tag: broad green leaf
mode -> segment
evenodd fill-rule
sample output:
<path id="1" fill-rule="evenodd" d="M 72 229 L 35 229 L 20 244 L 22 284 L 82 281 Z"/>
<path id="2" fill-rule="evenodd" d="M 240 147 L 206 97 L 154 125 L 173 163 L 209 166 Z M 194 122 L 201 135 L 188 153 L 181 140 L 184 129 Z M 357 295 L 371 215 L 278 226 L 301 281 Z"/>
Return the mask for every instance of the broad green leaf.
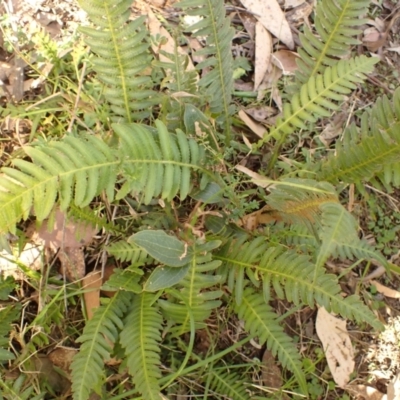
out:
<path id="1" fill-rule="evenodd" d="M 129 243 L 133 243 L 145 250 L 149 255 L 157 260 L 161 263 L 173 267 L 181 267 L 189 263 L 193 256 L 189 250 L 187 244 L 168 234 L 161 230 L 150 230 L 146 231 L 141 231 L 131 236 L 128 240 Z"/>
<path id="2" fill-rule="evenodd" d="M 189 269 L 190 265 L 179 268 L 174 268 L 166 266 L 161 266 L 156 268 L 151 274 L 144 286 L 144 291 L 153 292 L 163 289 L 171 287 L 180 282 L 186 275 Z"/>

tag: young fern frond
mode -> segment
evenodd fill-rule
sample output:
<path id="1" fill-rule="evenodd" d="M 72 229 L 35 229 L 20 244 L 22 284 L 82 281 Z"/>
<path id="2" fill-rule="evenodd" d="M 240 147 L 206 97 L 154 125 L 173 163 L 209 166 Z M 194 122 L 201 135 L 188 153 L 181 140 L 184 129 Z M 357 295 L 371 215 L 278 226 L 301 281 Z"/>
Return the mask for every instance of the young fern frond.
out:
<path id="1" fill-rule="evenodd" d="M 69 136 L 60 141 L 52 141 L 42 146 L 27 146 L 23 149 L 33 162 L 17 159 L 13 161 L 15 168 L 2 168 L 0 179 L 0 232 L 15 231 L 17 222 L 28 217 L 32 209 L 38 221 L 45 220 L 58 199 L 61 209 L 65 210 L 72 202 L 79 207 L 85 207 L 98 195 L 104 191 L 111 202 L 114 197 L 114 189 L 117 179 L 117 174 L 121 173 L 123 184 L 121 191 L 126 194 L 133 190 L 143 196 L 146 204 L 158 196 L 170 200 L 179 193 L 182 200 L 189 192 L 191 185 L 191 170 L 199 168 L 200 161 L 204 158 L 204 151 L 193 139 L 189 139 L 179 130 L 176 136 L 172 135 L 161 122 L 156 121 L 158 129 L 155 134 L 148 128 L 135 124 L 117 124 L 113 127 L 120 139 L 119 148 L 115 149 L 109 147 L 99 138 L 92 136 L 84 136 L 80 138 Z"/>
<path id="2" fill-rule="evenodd" d="M 236 304 L 235 309 L 240 319 L 244 320 L 246 330 L 253 336 L 257 336 L 260 344 L 266 343 L 268 348 L 274 356 L 278 356 L 279 360 L 285 368 L 294 373 L 300 386 L 304 393 L 307 393 L 307 386 L 302 367 L 299 353 L 291 338 L 285 334 L 283 329 L 277 321 L 277 316 L 265 302 L 262 294 L 257 292 L 252 288 L 248 287 L 244 289 L 243 301 L 240 305 Z"/>
<path id="3" fill-rule="evenodd" d="M 386 96 L 377 100 L 371 111 L 363 113 L 360 129 L 353 125 L 346 129 L 343 136 L 343 141 L 336 141 L 336 152 L 312 167 L 319 179 L 336 184 L 340 182 L 351 183 L 357 183 L 368 181 L 376 177 L 389 187 L 400 183 L 400 89 L 396 89 L 392 102 Z"/>
<path id="4" fill-rule="evenodd" d="M 234 373 L 217 371 L 216 369 L 213 369 L 211 373 L 210 388 L 216 393 L 222 393 L 228 397 L 233 400 L 250 400 L 251 398 L 249 394 L 246 390 L 245 382 L 238 374 Z"/>
<path id="5" fill-rule="evenodd" d="M 159 102 L 154 91 L 148 89 L 154 85 L 151 78 L 145 75 L 144 70 L 151 64 L 151 57 L 148 50 L 149 45 L 146 41 L 149 34 L 145 28 L 145 18 L 141 17 L 133 21 L 129 20 L 131 2 L 126 0 L 81 0 L 80 5 L 88 13 L 89 17 L 98 29 L 86 27 L 80 27 L 81 31 L 87 35 L 86 41 L 96 55 L 93 60 L 94 68 L 100 80 L 105 84 L 104 97 L 110 104 L 114 115 L 113 120 L 132 122 L 147 117 L 150 113 L 148 109 Z"/>
<path id="6" fill-rule="evenodd" d="M 268 205 L 274 210 L 278 211 L 284 221 L 292 223 L 305 223 L 309 226 L 310 223 L 318 222 L 321 211 L 320 205 L 328 203 L 335 203 L 339 202 L 337 195 L 333 186 L 325 182 L 318 182 L 308 179 L 297 179 L 291 178 L 280 181 L 279 185 L 272 189 L 266 200 Z"/>
<path id="7" fill-rule="evenodd" d="M 161 376 L 160 367 L 160 350 L 162 323 L 162 317 L 155 302 L 155 295 L 148 293 L 143 293 L 135 296 L 129 312 L 124 322 L 124 326 L 120 336 L 120 341 L 122 346 L 125 350 L 127 358 L 127 365 L 133 381 L 138 392 L 147 400 L 161 400 L 160 387 L 158 381 Z"/>
<path id="8" fill-rule="evenodd" d="M 298 50 L 300 57 L 297 61 L 298 68 L 295 82 L 298 87 L 307 82 L 311 77 L 323 72 L 324 68 L 335 64 L 339 58 L 348 54 L 351 46 L 361 44 L 357 37 L 362 30 L 355 28 L 364 24 L 367 20 L 359 18 L 367 13 L 370 2 L 367 0 L 340 0 L 336 1 L 326 0 L 319 2 L 316 8 L 315 26 L 318 36 L 314 35 L 308 26 L 304 26 L 304 33 L 299 35 L 302 46 Z"/>
<path id="9" fill-rule="evenodd" d="M 197 55 L 202 55 L 208 57 L 197 65 L 197 69 L 201 70 L 208 69 L 212 69 L 200 79 L 199 86 L 205 88 L 208 99 L 211 113 L 217 114 L 217 122 L 223 124 L 226 143 L 230 143 L 230 135 L 231 129 L 230 122 L 234 109 L 231 102 L 233 89 L 233 60 L 231 48 L 231 44 L 234 34 L 234 30 L 230 25 L 230 21 L 226 14 L 223 1 L 217 0 L 184 0 L 174 5 L 183 9 L 187 15 L 202 17 L 201 20 L 188 28 L 192 35 L 200 38 L 205 37 L 206 43 L 204 48 L 196 52 Z"/>
<path id="10" fill-rule="evenodd" d="M 191 260 L 189 270 L 183 280 L 171 290 L 166 291 L 169 295 L 169 300 L 158 300 L 164 316 L 169 320 L 177 323 L 176 334 L 180 335 L 186 332 L 190 331 L 192 318 L 196 329 L 204 328 L 204 322 L 210 315 L 212 310 L 220 306 L 221 302 L 219 299 L 222 294 L 222 290 L 205 290 L 217 286 L 221 281 L 221 276 L 211 274 L 220 265 L 220 261 L 216 260 L 212 260 L 211 250 L 220 245 L 219 241 L 213 241 L 200 245 L 195 245 L 193 258 Z"/>
<path id="11" fill-rule="evenodd" d="M 306 129 L 306 122 L 315 122 L 318 118 L 331 116 L 332 111 L 339 108 L 336 102 L 343 100 L 343 95 L 347 94 L 356 88 L 356 84 L 364 81 L 367 74 L 373 71 L 373 67 L 379 60 L 376 58 L 368 58 L 364 56 L 360 56 L 353 59 L 340 61 L 331 67 L 324 68 L 323 73 L 311 76 L 307 82 L 303 84 L 299 90 L 283 108 L 283 116 L 278 119 L 273 129 L 259 142 L 258 146 L 260 146 L 271 138 L 275 138 L 279 143 L 283 143 L 287 135 L 292 133 L 297 129 Z"/>
<path id="12" fill-rule="evenodd" d="M 131 300 L 131 294 L 122 291 L 117 293 L 103 305 L 96 310 L 92 319 L 87 322 L 82 335 L 77 341 L 82 343 L 80 350 L 74 357 L 71 367 L 73 385 L 72 383 L 73 400 L 84 400 L 88 399 L 92 390 L 100 391 L 100 387 L 104 374 L 103 370 L 104 362 L 108 360 L 112 351 L 112 346 L 116 341 L 118 337 L 118 333 L 124 326 L 122 319 L 127 310 Z"/>

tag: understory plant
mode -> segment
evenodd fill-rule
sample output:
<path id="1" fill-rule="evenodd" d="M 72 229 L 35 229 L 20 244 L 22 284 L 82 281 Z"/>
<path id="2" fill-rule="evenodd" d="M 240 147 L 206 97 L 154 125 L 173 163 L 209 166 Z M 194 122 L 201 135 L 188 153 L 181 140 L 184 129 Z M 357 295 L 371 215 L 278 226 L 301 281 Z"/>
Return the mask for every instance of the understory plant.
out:
<path id="1" fill-rule="evenodd" d="M 197 22 L 187 28 L 166 26 L 176 42 L 172 52 L 162 51 L 163 37 L 151 37 L 143 16 L 131 20 L 131 0 L 87 0 L 80 2 L 93 26 L 80 28 L 92 52 L 86 78 L 99 84 L 109 117 L 95 134 L 80 127 L 58 139 L 36 141 L 23 147 L 24 154 L 10 158 L 10 165 L 0 170 L 0 233 L 19 235 L 22 221 L 34 219 L 39 223 L 51 217 L 56 208 L 97 224 L 110 236 L 104 249 L 118 264 L 105 286 L 116 294 L 104 300 L 73 341 L 80 348 L 71 365 L 73 399 L 86 400 L 94 390 L 105 398 L 126 398 L 161 399 L 182 393 L 212 398 L 253 399 L 262 394 L 251 384 L 249 376 L 223 360 L 229 352 L 212 348 L 205 362 L 196 351 L 195 341 L 200 332 L 208 331 L 222 309 L 236 321 L 243 321 L 246 339 L 232 346 L 231 352 L 252 338 L 279 359 L 293 392 L 308 396 L 307 372 L 297 345 L 284 329 L 283 318 L 274 307 L 278 298 L 294 309 L 323 307 L 366 328 L 381 329 L 381 323 L 357 295 L 344 296 L 337 276 L 327 271 L 325 262 L 336 259 L 367 263 L 373 261 L 390 268 L 386 258 L 359 235 L 358 221 L 340 201 L 350 184 L 362 191 L 364 182 L 383 190 L 392 190 L 400 184 L 400 90 L 390 99 L 384 96 L 345 129 L 332 148 L 319 151 L 315 157 L 300 155 L 289 163 L 280 155 L 291 148 L 296 133 L 313 135 L 310 125 L 340 109 L 346 98 L 372 71 L 379 58 L 349 55 L 363 24 L 369 0 L 321 0 L 316 8 L 314 33 L 307 26 L 300 36 L 298 71 L 287 91 L 282 114 L 261 139 L 253 143 L 250 152 L 259 162 L 257 174 L 248 176 L 235 167 L 242 153 L 250 151 L 242 142 L 240 129 L 233 125 L 237 106 L 233 98 L 233 72 L 238 62 L 231 53 L 234 31 L 221 0 L 184 0 L 174 6 L 185 15 L 199 17 Z M 130 384 L 115 397 L 107 396 L 110 358 L 120 360 L 120 373 L 128 373 Z M 205 44 L 196 54 L 204 59 L 192 69 L 180 46 L 186 41 L 183 31 Z M 0 320 L 8 323 L 15 310 L 1 310 Z M 198 369 L 195 385 L 191 386 L 185 378 Z M 111 222 L 103 209 L 116 209 Z M 254 217 L 256 230 L 248 228 L 249 215 Z M 12 358 L 7 349 L 2 351 L 3 360 Z"/>

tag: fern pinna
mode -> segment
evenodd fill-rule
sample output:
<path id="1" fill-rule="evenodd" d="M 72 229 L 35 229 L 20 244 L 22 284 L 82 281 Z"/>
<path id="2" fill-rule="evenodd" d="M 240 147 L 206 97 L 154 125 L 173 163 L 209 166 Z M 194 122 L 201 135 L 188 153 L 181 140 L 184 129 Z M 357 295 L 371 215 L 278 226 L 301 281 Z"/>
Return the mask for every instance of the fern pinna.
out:
<path id="1" fill-rule="evenodd" d="M 114 120 L 130 122 L 142 119 L 150 115 L 150 107 L 160 101 L 159 97 L 152 89 L 153 83 L 150 77 L 144 73 L 151 61 L 147 31 L 144 25 L 144 17 L 138 18 L 133 21 L 129 19 L 132 1 L 123 0 L 113 1 L 91 0 L 81 0 L 80 5 L 89 14 L 92 21 L 98 29 L 90 27 L 80 27 L 81 31 L 86 35 L 86 41 L 95 55 L 93 62 L 98 77 L 105 85 L 103 96 L 110 104 Z"/>
<path id="2" fill-rule="evenodd" d="M 101 139 L 95 136 L 83 135 L 79 138 L 68 136 L 60 141 L 51 141 L 44 145 L 26 146 L 24 150 L 33 162 L 20 159 L 13 160 L 14 168 L 7 167 L 2 169 L 0 182 L 0 232 L 15 232 L 17 222 L 28 217 L 33 210 L 38 221 L 44 220 L 50 213 L 57 201 L 63 211 L 73 202 L 77 207 L 85 207 L 98 195 L 103 191 L 111 202 L 115 197 L 114 191 L 118 175 L 122 176 L 122 185 L 116 197 L 121 198 L 130 193 L 140 193 L 145 204 L 149 203 L 155 196 L 170 199 L 179 194 L 182 199 L 187 196 L 191 186 L 191 171 L 199 169 L 204 150 L 192 139 L 188 138 L 180 131 L 175 135 L 171 134 L 161 122 L 156 122 L 158 129 L 155 133 L 148 128 L 137 124 L 114 124 L 114 129 L 120 140 L 116 148 L 110 147 Z"/>

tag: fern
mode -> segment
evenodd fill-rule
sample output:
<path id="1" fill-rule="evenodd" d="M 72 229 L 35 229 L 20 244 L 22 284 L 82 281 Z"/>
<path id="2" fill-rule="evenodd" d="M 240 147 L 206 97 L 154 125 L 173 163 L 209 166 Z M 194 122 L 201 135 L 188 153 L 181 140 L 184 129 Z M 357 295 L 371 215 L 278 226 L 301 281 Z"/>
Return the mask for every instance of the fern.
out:
<path id="1" fill-rule="evenodd" d="M 278 140 L 281 145 L 287 135 L 293 132 L 297 129 L 306 129 L 306 122 L 314 122 L 320 117 L 331 117 L 332 111 L 339 108 L 336 102 L 343 100 L 343 95 L 349 93 L 356 88 L 355 84 L 363 81 L 368 73 L 372 72 L 374 66 L 379 60 L 376 58 L 369 58 L 361 56 L 353 59 L 340 61 L 331 67 L 324 69 L 323 73 L 312 76 L 306 83 L 302 85 L 298 93 L 294 94 L 290 101 L 283 106 L 283 116 L 279 117 L 273 129 L 259 142 L 258 146 L 260 146 L 272 137 Z"/>
<path id="2" fill-rule="evenodd" d="M 84 136 L 80 138 L 69 136 L 60 141 L 52 141 L 40 147 L 26 146 L 24 151 L 34 162 L 18 159 L 13 161 L 15 168 L 6 167 L 1 170 L 0 185 L 0 232 L 15 231 L 15 224 L 21 219 L 27 219 L 32 208 L 38 221 L 44 220 L 53 208 L 57 199 L 62 210 L 66 209 L 73 200 L 77 207 L 85 207 L 104 190 L 111 202 L 114 197 L 114 189 L 118 173 L 122 173 L 125 181 L 119 194 L 120 198 L 132 191 L 142 193 L 146 204 L 154 197 L 160 196 L 170 200 L 179 193 L 183 200 L 190 190 L 191 182 L 190 171 L 198 168 L 201 159 L 204 155 L 201 148 L 193 139 L 189 139 L 179 130 L 176 136 L 169 133 L 162 123 L 157 121 L 158 132 L 154 135 L 148 128 L 135 124 L 115 125 L 114 128 L 120 139 L 119 149 L 109 148 L 100 138 L 92 136 Z"/>
<path id="3" fill-rule="evenodd" d="M 371 111 L 363 114 L 361 122 L 361 128 L 356 128 L 353 124 L 343 133 L 344 141 L 337 141 L 335 153 L 313 166 L 313 170 L 317 173 L 318 179 L 328 181 L 336 184 L 340 182 L 351 183 L 358 183 L 378 178 L 387 186 L 400 183 L 400 170 L 399 166 L 400 158 L 400 89 L 396 89 L 391 103 L 386 96 L 377 100 Z"/>
<path id="4" fill-rule="evenodd" d="M 262 236 L 249 241 L 232 242 L 230 246 L 227 246 L 215 257 L 223 262 L 223 267 L 229 271 L 228 277 L 230 289 L 235 291 L 236 303 L 241 305 L 244 301 L 244 287 L 248 279 L 258 288 L 261 280 L 265 303 L 271 299 L 271 287 L 278 297 L 292 302 L 297 305 L 306 304 L 313 308 L 317 304 L 335 312 L 341 312 L 344 317 L 357 320 L 362 320 L 375 327 L 381 327 L 370 310 L 359 302 L 357 307 L 353 307 L 351 301 L 340 297 L 340 287 L 335 276 L 330 274 L 326 274 L 324 269 L 311 262 L 309 256 L 299 254 L 295 251 L 282 247 L 270 247 Z"/>
<path id="5" fill-rule="evenodd" d="M 135 296 L 131 309 L 124 322 L 124 327 L 121 333 L 120 343 L 125 349 L 127 357 L 127 364 L 134 384 L 136 388 L 146 400 L 161 400 L 160 387 L 158 381 L 161 376 L 160 367 L 161 362 L 159 357 L 161 339 L 162 317 L 154 303 L 155 299 L 154 295 L 146 293 Z"/>
<path id="6" fill-rule="evenodd" d="M 305 26 L 303 34 L 300 34 L 300 39 L 302 46 L 298 50 L 300 57 L 297 61 L 298 69 L 296 72 L 296 82 L 298 85 L 305 84 L 312 77 L 324 72 L 325 67 L 333 66 L 339 58 L 348 54 L 351 46 L 356 45 L 361 43 L 356 38 L 362 31 L 356 27 L 365 24 L 366 20 L 359 17 L 367 13 L 370 2 L 367 0 L 339 0 L 335 2 L 328 0 L 324 0 L 319 2 L 316 9 L 315 26 L 318 37 L 313 34 L 308 26 Z"/>
<path id="7" fill-rule="evenodd" d="M 174 52 L 170 54 L 164 51 L 160 51 L 160 57 L 164 57 L 164 61 L 155 62 L 156 66 L 161 67 L 164 71 L 165 77 L 161 86 L 168 88 L 168 97 L 164 99 L 162 112 L 166 113 L 167 125 L 169 129 L 184 129 L 184 115 L 186 103 L 191 103 L 197 94 L 198 89 L 197 85 L 198 77 L 197 71 L 188 69 L 189 56 L 179 53 L 176 41 L 175 40 Z"/>
<path id="8" fill-rule="evenodd" d="M 211 274 L 220 265 L 220 261 L 212 260 L 211 250 L 218 246 L 221 242 L 215 241 L 201 245 L 194 246 L 194 254 L 191 260 L 189 270 L 184 278 L 179 284 L 175 286 L 174 290 L 170 289 L 168 292 L 170 298 L 167 300 L 160 299 L 159 303 L 165 317 L 169 320 L 178 324 L 176 331 L 178 335 L 182 334 L 190 330 L 190 322 L 193 318 L 196 330 L 205 327 L 204 321 L 210 316 L 212 310 L 218 307 L 222 303 L 219 299 L 223 293 L 219 290 L 205 290 L 215 286 L 221 282 L 221 276 Z"/>
<path id="9" fill-rule="evenodd" d="M 134 21 L 129 21 L 131 1 L 121 0 L 81 0 L 80 4 L 97 28 L 81 27 L 81 31 L 87 35 L 86 41 L 96 55 L 93 61 L 95 70 L 99 78 L 105 85 L 104 96 L 111 105 L 111 109 L 115 115 L 114 120 L 120 121 L 121 117 L 127 122 L 142 119 L 150 115 L 149 107 L 159 102 L 155 92 L 149 89 L 153 84 L 152 79 L 143 72 L 149 66 L 151 59 L 148 49 L 149 45 L 146 41 L 148 34 L 144 22 L 144 17 L 138 18 Z"/>
<path id="10" fill-rule="evenodd" d="M 267 343 L 267 347 L 275 357 L 277 355 L 283 366 L 294 373 L 304 393 L 307 393 L 307 387 L 304 374 L 301 367 L 300 356 L 290 337 L 285 334 L 282 328 L 276 320 L 277 316 L 265 302 L 263 296 L 249 287 L 244 290 L 243 301 L 240 305 L 236 305 L 235 309 L 240 319 L 244 320 L 246 328 L 252 336 L 257 336 L 260 344 Z"/>
<path id="11" fill-rule="evenodd" d="M 184 0 L 173 6 L 182 8 L 188 15 L 195 16 L 201 16 L 201 20 L 188 28 L 192 35 L 200 38 L 204 36 L 207 43 L 204 48 L 196 52 L 197 55 L 207 56 L 207 59 L 197 65 L 197 69 L 201 70 L 210 69 L 199 81 L 199 86 L 205 88 L 209 101 L 210 111 L 218 116 L 217 121 L 223 124 L 226 137 L 226 143 L 230 144 L 230 135 L 231 129 L 230 122 L 234 109 L 231 103 L 233 88 L 233 60 L 231 50 L 231 44 L 235 30 L 230 25 L 230 21 L 225 14 L 224 3 L 219 0 Z"/>
<path id="12" fill-rule="evenodd" d="M 116 295 L 95 311 L 93 318 L 87 322 L 82 335 L 77 341 L 82 343 L 79 353 L 75 356 L 71 365 L 72 377 L 73 385 L 72 383 L 73 398 L 77 400 L 83 400 L 88 399 L 92 390 L 99 391 L 103 375 L 103 363 L 109 359 L 112 349 L 112 345 L 116 342 L 118 335 L 118 331 L 124 327 L 122 319 L 131 301 L 131 294 L 122 291 L 116 293 Z"/>
<path id="13" fill-rule="evenodd" d="M 321 213 L 321 205 L 329 203 L 336 203 L 339 201 L 334 188 L 330 185 L 324 182 L 317 182 L 312 180 L 300 179 L 291 179 L 283 179 L 271 192 L 266 199 L 269 206 L 274 210 L 278 211 L 280 216 L 286 221 L 292 223 L 297 222 L 309 224 L 312 223 L 318 223 L 319 217 Z"/>
<path id="14" fill-rule="evenodd" d="M 244 382 L 242 377 L 235 373 L 225 372 L 220 372 L 215 369 L 211 373 L 210 386 L 214 392 L 223 394 L 227 396 L 233 400 L 250 400 L 251 398 L 249 394 L 246 390 L 245 382 Z"/>
<path id="15" fill-rule="evenodd" d="M 387 267 L 387 262 L 385 258 L 371 248 L 366 242 L 362 242 L 358 237 L 357 226 L 355 219 L 344 207 L 338 204 L 325 204 L 321 206 L 323 211 L 322 218 L 322 229 L 320 233 L 321 243 L 316 263 L 317 267 L 322 266 L 329 257 L 334 255 L 343 259 L 363 258 L 370 259 L 375 259 Z"/>
<path id="16" fill-rule="evenodd" d="M 107 246 L 106 250 L 109 254 L 113 256 L 117 259 L 123 262 L 127 261 L 132 264 L 139 265 L 143 265 L 147 258 L 147 253 L 132 243 L 127 243 L 124 239 Z"/>
<path id="17" fill-rule="evenodd" d="M 143 272 L 141 269 L 129 267 L 129 268 L 122 270 L 118 268 L 115 268 L 112 275 L 102 287 L 102 290 L 112 291 L 121 290 L 130 292 L 135 293 L 142 293 L 142 287 L 139 282 Z"/>
<path id="18" fill-rule="evenodd" d="M 21 310 L 20 304 L 5 306 L 4 308 L 0 309 L 0 362 L 11 360 L 15 358 L 14 354 L 5 348 L 8 347 L 9 341 L 9 335 L 12 328 L 11 323 L 15 321 L 19 317 Z"/>

